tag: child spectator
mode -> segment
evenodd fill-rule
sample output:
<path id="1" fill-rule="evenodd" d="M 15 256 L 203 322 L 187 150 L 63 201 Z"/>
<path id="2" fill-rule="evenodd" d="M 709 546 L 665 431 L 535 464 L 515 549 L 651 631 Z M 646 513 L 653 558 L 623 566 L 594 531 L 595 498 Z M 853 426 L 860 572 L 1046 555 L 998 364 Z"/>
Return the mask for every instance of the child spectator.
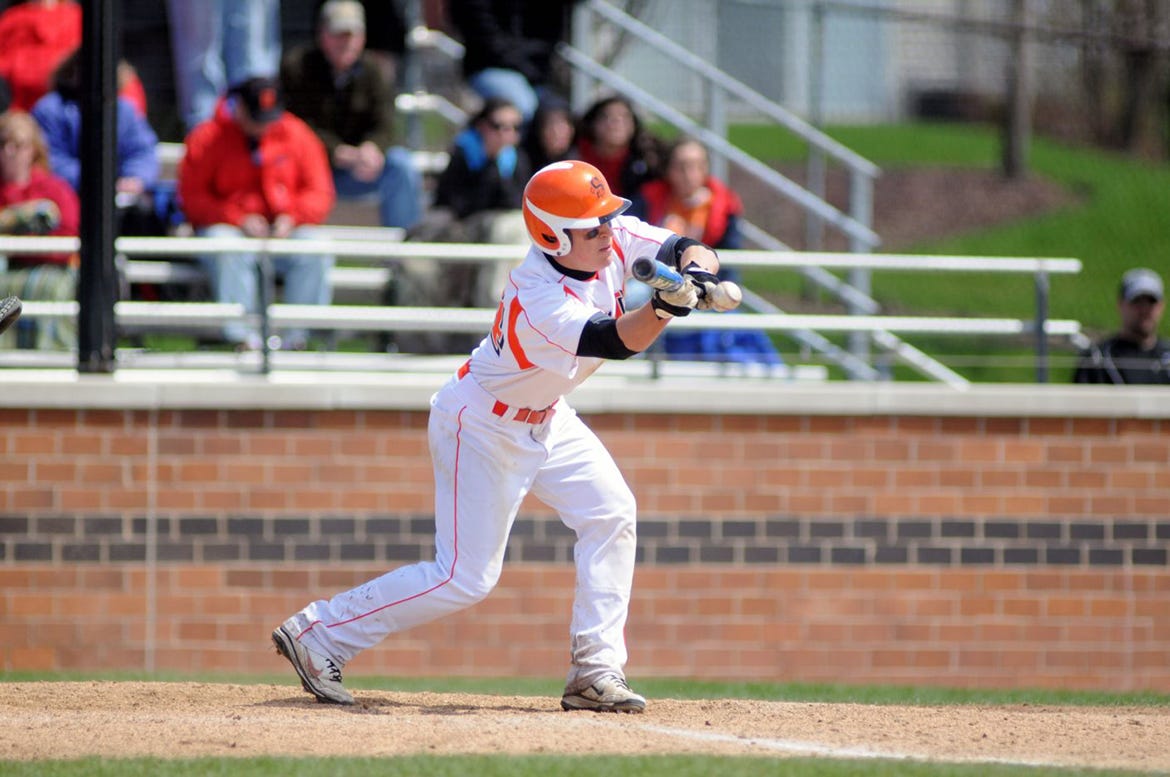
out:
<path id="1" fill-rule="evenodd" d="M 186 139 L 186 151 L 178 172 L 179 197 L 187 217 L 199 235 L 237 237 L 313 238 L 314 232 L 309 225 L 322 223 L 333 206 L 335 198 L 325 148 L 307 124 L 283 109 L 277 83 L 271 78 L 253 78 L 231 88 L 213 118 L 197 126 Z M 241 303 L 250 314 L 259 313 L 258 257 L 250 252 L 203 256 L 216 301 Z M 291 304 L 329 304 L 332 296 L 327 274 L 334 261 L 332 256 L 296 255 L 275 257 L 272 262 L 277 275 L 283 277 L 285 298 Z M 256 350 L 262 345 L 259 333 L 243 324 L 233 323 L 224 327 L 224 336 L 241 350 Z M 290 349 L 306 348 L 308 332 L 300 328 L 286 332 L 283 346 Z"/>
<path id="2" fill-rule="evenodd" d="M 710 174 L 707 149 L 697 139 L 684 135 L 670 145 L 665 154 L 664 175 L 643 183 L 630 211 L 649 223 L 667 228 L 678 234 L 697 240 L 714 248 L 737 249 L 741 247 L 739 224 L 743 210 L 740 197 L 722 181 Z M 757 330 L 703 330 L 667 332 L 663 341 L 667 354 L 684 359 L 780 364 L 781 360 L 773 344 L 764 332 Z M 719 279 L 739 281 L 738 273 L 730 267 L 720 267 Z"/>
<path id="3" fill-rule="evenodd" d="M 36 121 L 26 112 L 11 110 L 0 115 L 0 233 L 14 235 L 53 235 L 76 236 L 79 230 L 80 210 L 77 196 L 67 182 L 50 172 L 45 143 Z M 0 298 L 11 295 L 37 301 L 66 301 L 76 299 L 77 273 L 76 254 L 32 254 L 7 256 L 8 270 L 0 278 Z M 46 349 L 73 349 L 77 347 L 76 319 L 49 319 L 39 322 L 26 319 L 1 337 L 10 341 L 15 336 L 19 347 Z"/>

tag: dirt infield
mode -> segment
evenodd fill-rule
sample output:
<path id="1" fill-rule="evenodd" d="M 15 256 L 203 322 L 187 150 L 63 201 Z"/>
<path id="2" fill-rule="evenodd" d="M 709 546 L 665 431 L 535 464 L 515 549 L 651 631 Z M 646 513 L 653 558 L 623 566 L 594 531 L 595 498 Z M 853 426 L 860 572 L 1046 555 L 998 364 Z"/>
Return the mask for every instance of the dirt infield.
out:
<path id="1" fill-rule="evenodd" d="M 590 751 L 626 754 L 812 755 L 837 758 L 882 757 L 964 762 L 977 761 L 1170 771 L 1170 709 L 1027 706 L 920 707 L 726 700 L 686 701 L 653 698 L 644 716 L 561 712 L 557 698 L 358 691 L 359 705 L 351 708 L 322 705 L 292 686 L 186 683 L 64 682 L 60 683 L 0 683 L 0 760 L 68 759 L 92 755 L 107 757 L 288 756 L 383 756 L 407 754 L 575 753 L 586 740 Z M 346 737 L 320 737 L 323 721 L 344 722 Z"/>

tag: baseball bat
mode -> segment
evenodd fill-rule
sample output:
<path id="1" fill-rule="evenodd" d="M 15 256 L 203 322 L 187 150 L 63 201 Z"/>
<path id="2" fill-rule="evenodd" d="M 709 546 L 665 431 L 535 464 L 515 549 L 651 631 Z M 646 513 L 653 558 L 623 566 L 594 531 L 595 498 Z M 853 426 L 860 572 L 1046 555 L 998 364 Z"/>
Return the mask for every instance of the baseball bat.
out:
<path id="1" fill-rule="evenodd" d="M 15 296 L 9 296 L 0 301 L 0 334 L 6 331 L 20 317 L 22 310 L 22 304 L 20 299 Z"/>
<path id="2" fill-rule="evenodd" d="M 651 287 L 660 290 L 670 292 L 676 291 L 686 284 L 687 280 L 677 271 L 670 267 L 649 257 L 639 257 L 634 260 L 631 268 L 633 277 Z"/>
<path id="3" fill-rule="evenodd" d="M 669 292 L 675 291 L 691 280 L 676 270 L 649 257 L 637 257 L 631 266 L 633 277 L 653 288 Z M 734 282 L 722 281 L 711 289 L 711 309 L 721 313 L 737 308 L 742 301 L 742 291 Z M 700 285 L 697 289 L 701 297 L 708 292 Z"/>

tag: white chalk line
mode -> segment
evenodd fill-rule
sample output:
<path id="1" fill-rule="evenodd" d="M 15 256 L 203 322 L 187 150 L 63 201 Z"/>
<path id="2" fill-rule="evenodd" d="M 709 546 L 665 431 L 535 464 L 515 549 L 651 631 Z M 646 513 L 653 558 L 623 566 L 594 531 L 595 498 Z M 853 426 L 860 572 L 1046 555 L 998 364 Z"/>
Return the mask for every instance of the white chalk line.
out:
<path id="1" fill-rule="evenodd" d="M 905 752 L 864 747 L 846 747 L 807 741 L 729 734 L 663 726 L 652 724 L 635 724 L 644 731 L 695 741 L 737 745 L 745 749 L 758 748 L 798 756 L 815 756 L 845 759 L 909 760 L 935 762 L 992 763 L 996 764 L 1035 767 L 1068 767 L 1067 764 L 1052 761 L 970 756 L 950 756 Z M 628 721 L 622 721 L 622 728 L 628 727 Z"/>

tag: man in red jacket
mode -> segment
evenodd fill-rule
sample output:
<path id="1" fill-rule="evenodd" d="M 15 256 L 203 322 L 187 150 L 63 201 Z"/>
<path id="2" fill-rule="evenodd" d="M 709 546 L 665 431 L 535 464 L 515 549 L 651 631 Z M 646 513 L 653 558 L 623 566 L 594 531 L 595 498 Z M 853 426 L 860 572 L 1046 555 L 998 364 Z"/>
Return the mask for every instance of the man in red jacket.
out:
<path id="1" fill-rule="evenodd" d="M 217 107 L 214 117 L 192 129 L 185 142 L 186 152 L 178 172 L 178 191 L 183 210 L 198 235 L 288 238 L 313 238 L 312 226 L 323 222 L 334 205 L 335 193 L 325 148 L 310 127 L 284 109 L 276 80 L 257 76 L 232 87 Z M 243 304 L 250 314 L 259 312 L 257 255 L 253 253 L 227 253 L 202 257 L 217 301 Z M 273 270 L 284 279 L 285 300 L 292 304 L 329 304 L 332 296 L 327 274 L 334 261 L 330 255 L 275 256 Z M 233 323 L 224 327 L 225 337 L 242 349 L 256 350 L 261 344 L 258 332 L 242 323 Z M 291 329 L 284 333 L 283 348 L 300 349 L 306 346 L 308 331 Z"/>

